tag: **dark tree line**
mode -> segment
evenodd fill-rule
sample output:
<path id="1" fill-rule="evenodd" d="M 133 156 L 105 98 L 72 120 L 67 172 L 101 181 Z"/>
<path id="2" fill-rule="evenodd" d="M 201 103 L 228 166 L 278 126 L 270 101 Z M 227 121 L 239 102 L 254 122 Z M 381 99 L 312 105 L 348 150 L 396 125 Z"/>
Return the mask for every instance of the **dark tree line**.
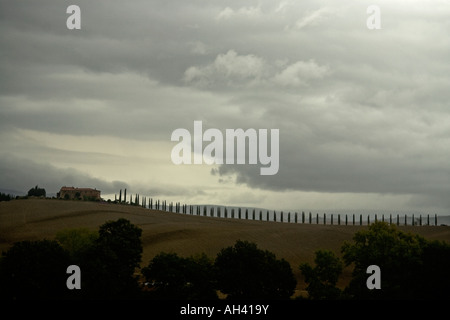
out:
<path id="1" fill-rule="evenodd" d="M 1 193 L 0 194 L 0 202 L 3 201 L 9 201 L 14 198 L 14 197 L 9 194 Z"/>
<path id="2" fill-rule="evenodd" d="M 178 254 L 162 252 L 149 261 L 148 265 L 139 270 L 142 256 L 142 230 L 124 218 L 102 224 L 97 231 L 85 229 L 69 229 L 58 233 L 54 240 L 26 241 L 14 243 L 10 249 L 2 254 L 0 261 L 0 299 L 165 299 L 210 300 L 225 297 L 229 299 L 291 299 L 297 283 L 289 263 L 266 250 L 259 249 L 255 243 L 239 240 L 232 246 L 224 248 L 212 259 L 204 254 L 182 258 Z M 353 241 L 344 243 L 341 249 L 342 258 L 327 250 L 316 250 L 315 266 L 305 263 L 299 266 L 307 284 L 308 300 L 362 299 L 449 299 L 450 244 L 443 242 L 426 240 L 422 237 L 401 232 L 395 226 L 382 222 L 378 222 L 354 234 Z M 381 270 L 381 290 L 369 290 L 366 285 L 367 275 L 366 268 L 370 265 L 378 265 Z M 67 276 L 66 268 L 73 264 L 79 266 L 81 271 L 81 290 L 69 290 L 66 285 Z M 343 289 L 336 287 L 344 266 L 352 266 L 352 277 L 347 287 Z"/>
<path id="3" fill-rule="evenodd" d="M 333 252 L 326 250 L 320 250 L 316 251 L 315 267 L 303 263 L 300 268 L 308 285 L 307 290 L 311 299 L 383 299 L 387 300 L 410 299 L 429 299 L 450 300 L 450 278 L 448 274 L 450 267 L 450 245 L 442 241 L 430 241 L 418 235 L 401 232 L 395 225 L 377 221 L 366 229 L 356 233 L 353 238 L 353 243 L 347 242 L 341 247 L 342 259 L 336 256 Z M 366 283 L 368 278 L 367 269 L 369 265 L 377 265 L 381 271 L 381 289 L 368 290 Z M 336 284 L 344 266 L 353 266 L 352 277 L 348 286 L 343 290 L 337 289 Z"/>
<path id="4" fill-rule="evenodd" d="M 137 272 L 142 257 L 141 229 L 135 226 L 125 219 L 104 223 L 96 233 L 85 229 L 71 229 L 57 234 L 55 240 L 25 241 L 15 243 L 0 259 L 0 298 L 5 299 L 128 299 L 138 298 L 159 299 L 218 299 L 217 291 L 221 291 L 230 298 L 265 298 L 288 299 L 294 292 L 296 282 L 289 264 L 284 259 L 278 260 L 272 253 L 258 249 L 256 244 L 238 240 L 235 246 L 223 249 L 213 261 L 204 254 L 186 258 L 173 253 L 161 253 L 153 258 L 146 267 L 142 268 L 140 276 Z M 79 265 L 81 272 L 81 290 L 68 290 L 66 286 L 67 275 L 66 268 L 71 264 Z"/>
<path id="5" fill-rule="evenodd" d="M 134 271 L 139 265 L 142 253 L 141 234 L 142 230 L 125 219 L 121 219 L 108 222 L 100 227 L 98 233 L 74 230 L 56 236 L 57 240 L 24 241 L 15 243 L 8 251 L 3 253 L 0 263 L 0 298 L 5 299 L 76 299 L 83 298 L 87 299 L 130 298 L 137 297 L 140 291 Z M 66 283 L 67 277 L 66 268 L 72 264 L 80 266 L 81 272 L 81 290 L 68 290 Z"/>
<path id="6" fill-rule="evenodd" d="M 46 197 L 46 190 L 43 188 L 39 188 L 36 184 L 36 186 L 32 188 L 28 191 L 27 196 Z M 10 194 L 8 194 L 0 192 L 0 202 L 3 201 L 9 201 L 13 199 L 18 199 L 22 197 L 17 196 L 17 197 Z M 25 198 L 27 197 L 23 197 L 21 198 Z"/>
<path id="7" fill-rule="evenodd" d="M 219 252 L 214 260 L 210 260 L 205 254 L 195 257 L 184 258 L 172 253 L 161 253 L 151 260 L 149 265 L 141 271 L 149 284 L 151 296 L 156 298 L 199 299 L 210 299 L 217 298 L 217 291 L 219 291 L 229 299 L 289 299 L 294 292 L 297 283 L 289 263 L 283 259 L 277 259 L 275 255 L 268 251 L 259 249 L 256 244 L 250 242 L 238 240 L 235 245 L 223 249 Z"/>

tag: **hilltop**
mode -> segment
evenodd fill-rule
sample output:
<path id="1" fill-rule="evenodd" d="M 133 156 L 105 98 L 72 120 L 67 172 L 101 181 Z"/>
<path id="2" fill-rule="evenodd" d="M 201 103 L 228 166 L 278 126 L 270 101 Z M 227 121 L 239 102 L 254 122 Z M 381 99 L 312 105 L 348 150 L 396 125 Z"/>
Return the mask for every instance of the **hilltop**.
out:
<path id="1" fill-rule="evenodd" d="M 312 263 L 316 249 L 330 249 L 340 256 L 340 249 L 344 241 L 351 241 L 355 232 L 368 226 L 360 226 L 301 224 L 217 218 L 158 211 L 135 206 L 98 202 L 71 201 L 43 199 L 29 199 L 0 202 L 0 251 L 6 251 L 15 241 L 27 240 L 52 239 L 59 230 L 83 227 L 94 230 L 107 221 L 124 218 L 142 229 L 143 254 L 141 266 L 146 266 L 153 257 L 162 251 L 179 253 L 182 257 L 204 252 L 213 259 L 223 247 L 232 246 L 239 239 L 256 243 L 259 248 L 273 252 L 277 257 L 286 259 L 290 264 L 301 286 L 302 280 L 298 267 L 300 263 L 307 262 Z M 444 240 L 450 243 L 450 226 L 399 226 L 400 230 L 418 234 L 430 240 Z M 343 274 L 341 286 L 349 277 L 350 270 L 346 269 Z"/>

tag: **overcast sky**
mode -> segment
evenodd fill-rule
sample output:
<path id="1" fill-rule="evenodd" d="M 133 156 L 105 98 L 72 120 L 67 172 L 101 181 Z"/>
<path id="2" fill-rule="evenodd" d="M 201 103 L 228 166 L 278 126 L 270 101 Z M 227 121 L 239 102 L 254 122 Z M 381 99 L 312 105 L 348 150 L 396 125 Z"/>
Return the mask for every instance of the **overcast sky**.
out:
<path id="1" fill-rule="evenodd" d="M 96 187 L 108 199 L 125 187 L 129 193 L 172 201 L 259 207 L 281 210 L 384 210 L 394 213 L 400 211 L 449 214 L 450 207 L 450 0 L 360 1 L 347 0 L 299 1 L 290 0 L 272 1 L 121 1 L 117 0 L 25 1 L 0 0 L 0 189 L 26 191 L 37 184 L 54 194 L 61 186 Z M 280 129 L 279 172 L 275 175 L 260 175 L 260 165 L 176 165 L 171 161 L 172 132 L 179 127 L 193 132 L 194 120 L 203 121 L 203 129 Z M 66 8 L 73 3 L 81 8 L 81 30 L 68 30 Z M 367 7 L 372 4 L 378 5 L 381 12 L 381 30 L 367 29 Z"/>

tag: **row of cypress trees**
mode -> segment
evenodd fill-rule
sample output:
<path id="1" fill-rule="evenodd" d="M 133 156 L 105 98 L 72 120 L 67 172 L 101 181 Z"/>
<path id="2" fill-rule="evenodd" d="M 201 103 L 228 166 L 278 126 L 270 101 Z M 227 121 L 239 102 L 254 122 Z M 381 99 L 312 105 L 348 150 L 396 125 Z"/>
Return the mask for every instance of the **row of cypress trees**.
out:
<path id="1" fill-rule="evenodd" d="M 122 189 L 120 189 L 119 198 L 115 195 L 115 203 L 125 203 L 151 209 L 179 213 L 194 215 L 199 215 L 208 216 L 208 206 L 196 206 L 170 202 L 157 200 L 154 202 L 152 198 L 143 197 L 141 198 L 139 194 L 135 194 L 134 201 L 131 194 L 129 202 L 126 201 L 127 195 L 127 189 L 124 189 L 123 200 L 122 199 Z M 237 217 L 235 208 L 230 209 L 226 207 L 217 206 L 215 210 L 212 206 L 209 209 L 209 217 L 235 218 L 248 220 L 250 219 L 264 221 L 263 212 L 261 209 L 258 216 L 255 208 L 250 214 L 247 207 L 244 214 L 242 208 L 237 208 Z M 300 217 L 296 211 L 293 215 L 288 211 L 287 218 L 287 222 L 302 223 L 307 223 L 312 224 L 314 219 L 311 211 L 308 215 L 302 212 Z M 372 222 L 368 214 L 366 224 L 369 225 L 374 222 L 382 221 L 391 224 L 395 224 L 399 226 L 401 223 L 400 215 L 397 213 L 396 222 L 391 213 L 388 220 L 383 213 L 380 221 L 375 213 L 375 217 Z M 430 225 L 430 215 L 427 215 L 425 223 L 420 214 L 418 219 L 412 213 L 411 221 L 411 225 Z M 347 214 L 345 216 L 345 225 L 357 225 L 356 216 L 352 213 L 351 223 Z M 323 213 L 322 223 L 327 225 L 327 214 Z M 271 221 L 268 209 L 265 214 L 265 221 Z M 273 210 L 272 221 L 277 222 L 277 217 L 276 211 Z M 330 213 L 329 220 L 332 226 L 334 223 L 334 215 Z M 283 210 L 281 211 L 279 221 L 285 222 Z M 337 214 L 337 224 L 341 226 L 341 215 Z M 408 226 L 408 216 L 405 214 L 403 224 Z M 320 223 L 319 215 L 317 212 L 315 219 L 316 224 Z M 361 214 L 359 216 L 359 225 L 363 225 L 363 218 Z M 437 225 L 437 214 L 434 217 L 434 225 Z"/>

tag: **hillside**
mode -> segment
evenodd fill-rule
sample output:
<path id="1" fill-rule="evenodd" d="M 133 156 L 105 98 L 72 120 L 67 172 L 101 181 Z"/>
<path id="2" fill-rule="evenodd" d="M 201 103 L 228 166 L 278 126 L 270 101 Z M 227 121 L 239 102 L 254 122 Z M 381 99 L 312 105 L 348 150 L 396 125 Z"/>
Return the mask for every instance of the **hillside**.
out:
<path id="1" fill-rule="evenodd" d="M 187 215 L 157 211 L 126 205 L 90 202 L 34 199 L 0 202 L 0 250 L 4 251 L 14 242 L 24 240 L 52 239 L 58 231 L 69 228 L 85 227 L 94 230 L 107 221 L 125 217 L 143 230 L 142 239 L 144 248 L 142 266 L 146 266 L 153 257 L 162 251 L 175 252 L 183 256 L 187 256 L 203 252 L 213 258 L 222 248 L 233 245 L 237 239 L 254 242 L 262 249 L 266 249 L 276 254 L 278 258 L 284 258 L 289 262 L 301 285 L 301 279 L 298 267 L 301 262 L 313 262 L 315 250 L 323 248 L 331 249 L 339 255 L 341 246 L 344 241 L 351 241 L 353 234 L 366 226 L 316 225 L 229 219 Z M 417 233 L 429 239 L 444 240 L 450 242 L 450 227 L 438 226 L 400 226 L 401 231 Z M 344 273 L 341 285 L 345 283 L 349 275 L 348 268 Z"/>

